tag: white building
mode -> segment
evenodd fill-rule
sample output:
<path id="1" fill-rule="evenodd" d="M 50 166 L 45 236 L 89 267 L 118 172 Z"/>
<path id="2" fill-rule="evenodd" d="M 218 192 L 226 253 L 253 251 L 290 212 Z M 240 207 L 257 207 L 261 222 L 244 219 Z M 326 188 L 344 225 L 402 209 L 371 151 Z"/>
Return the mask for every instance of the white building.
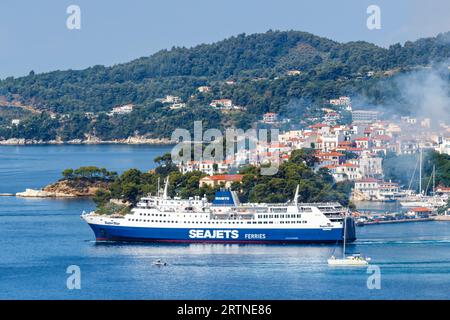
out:
<path id="1" fill-rule="evenodd" d="M 171 104 L 180 103 L 182 102 L 181 98 L 177 96 L 168 95 L 164 98 L 159 100 L 163 103 Z"/>
<path id="2" fill-rule="evenodd" d="M 383 159 L 380 157 L 373 157 L 366 154 L 364 154 L 358 159 L 359 165 L 359 170 L 363 178 L 364 177 L 383 176 L 383 170 L 382 163 Z"/>
<path id="3" fill-rule="evenodd" d="M 190 161 L 186 163 L 181 163 L 177 165 L 181 173 L 185 174 L 189 172 L 198 171 L 202 172 L 208 175 L 221 174 L 227 173 L 232 166 L 225 161 L 223 162 L 205 161 Z"/>
<path id="4" fill-rule="evenodd" d="M 211 87 L 207 86 L 201 86 L 196 89 L 201 93 L 206 93 L 211 91 Z"/>
<path id="5" fill-rule="evenodd" d="M 379 113 L 377 111 L 357 110 L 353 110 L 352 113 L 352 121 L 355 123 L 369 123 L 376 122 L 378 118 Z"/>
<path id="6" fill-rule="evenodd" d="M 132 104 L 127 104 L 129 105 L 118 106 L 113 108 L 111 112 L 108 114 L 113 115 L 118 115 L 127 114 L 132 112 L 134 107 Z"/>
<path id="7" fill-rule="evenodd" d="M 171 107 L 168 107 L 172 110 L 175 110 L 184 108 L 186 107 L 186 103 L 175 103 L 169 106 Z"/>
<path id="8" fill-rule="evenodd" d="M 355 181 L 361 179 L 361 174 L 360 174 L 358 165 L 350 163 L 345 163 L 341 165 L 333 165 L 326 167 L 330 172 L 336 182 L 349 181 Z"/>
<path id="9" fill-rule="evenodd" d="M 342 96 L 337 99 L 331 99 L 329 100 L 329 104 L 336 106 L 349 106 L 351 103 L 351 98 L 346 96 Z"/>
<path id="10" fill-rule="evenodd" d="M 450 137 L 441 137 L 439 142 L 439 146 L 435 150 L 442 154 L 446 154 L 450 155 Z"/>
<path id="11" fill-rule="evenodd" d="M 231 108 L 233 107 L 233 103 L 231 99 L 219 99 L 217 100 L 213 100 L 210 104 L 211 107 L 218 107 Z"/>
<path id="12" fill-rule="evenodd" d="M 398 183 L 389 182 L 385 182 L 381 180 L 370 178 L 365 178 L 367 179 L 362 179 L 355 182 L 355 186 L 353 194 L 354 199 L 358 200 L 381 201 L 389 201 L 397 199 L 400 195 L 400 189 Z"/>
<path id="13" fill-rule="evenodd" d="M 274 123 L 278 121 L 278 114 L 276 113 L 268 112 L 270 113 L 265 113 L 263 116 L 263 122 L 266 123 Z"/>

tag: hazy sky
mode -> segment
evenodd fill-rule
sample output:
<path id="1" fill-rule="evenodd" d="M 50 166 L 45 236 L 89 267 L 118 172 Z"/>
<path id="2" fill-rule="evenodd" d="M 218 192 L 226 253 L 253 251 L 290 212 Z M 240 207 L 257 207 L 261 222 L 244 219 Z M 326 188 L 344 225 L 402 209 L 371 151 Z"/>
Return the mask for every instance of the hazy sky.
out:
<path id="1" fill-rule="evenodd" d="M 60 69 L 79 69 L 97 64 L 110 65 L 149 55 L 161 49 L 177 46 L 191 46 L 202 43 L 208 43 L 241 33 L 265 32 L 269 29 L 278 30 L 297 30 L 306 31 L 338 41 L 366 40 L 384 46 L 450 31 L 450 1 L 446 0 L 304 0 L 150 0 L 38 0 L 0 0 L 0 77 L 26 75 L 31 70 L 42 72 Z M 367 8 L 371 3 L 381 7 L 382 29 L 369 31 L 366 26 Z M 77 4 L 81 9 L 81 30 L 70 30 L 66 28 L 67 6 Z"/>

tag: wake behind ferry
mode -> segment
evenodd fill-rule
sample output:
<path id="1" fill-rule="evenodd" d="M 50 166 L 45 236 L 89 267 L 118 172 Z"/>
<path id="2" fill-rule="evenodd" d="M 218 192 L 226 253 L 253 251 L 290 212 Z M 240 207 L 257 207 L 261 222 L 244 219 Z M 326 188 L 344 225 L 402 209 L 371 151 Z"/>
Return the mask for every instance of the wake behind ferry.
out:
<path id="1" fill-rule="evenodd" d="M 344 230 L 346 230 L 346 242 L 352 242 L 356 240 L 355 224 L 353 219 L 347 216 L 347 209 L 336 203 L 318 203 L 312 204 L 298 203 L 298 186 L 293 200 L 283 204 L 250 203 L 240 204 L 237 195 L 234 191 L 223 189 L 217 192 L 212 203 L 208 202 L 206 198 L 197 197 L 189 199 L 169 198 L 167 194 L 168 180 L 163 191 L 154 196 L 143 197 L 132 211 L 124 216 L 114 215 L 109 216 L 99 215 L 94 212 L 80 216 L 91 226 L 97 241 L 169 242 L 191 243 L 195 242 L 208 243 L 331 243 L 343 242 L 344 237 Z M 344 219 L 347 219 L 346 228 L 344 228 Z"/>

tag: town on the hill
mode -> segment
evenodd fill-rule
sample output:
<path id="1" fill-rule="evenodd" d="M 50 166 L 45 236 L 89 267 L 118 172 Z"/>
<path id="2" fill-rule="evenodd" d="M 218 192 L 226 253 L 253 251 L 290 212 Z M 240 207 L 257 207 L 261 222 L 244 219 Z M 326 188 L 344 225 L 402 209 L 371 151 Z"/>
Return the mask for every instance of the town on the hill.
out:
<path id="1" fill-rule="evenodd" d="M 326 168 L 336 182 L 350 181 L 354 183 L 353 200 L 368 201 L 389 201 L 402 200 L 414 192 L 398 181 L 386 181 L 383 166 L 384 159 L 389 155 L 418 155 L 432 150 L 438 153 L 450 155 L 450 127 L 447 123 L 424 117 L 420 118 L 407 116 L 385 121 L 382 111 L 364 110 L 353 108 L 351 97 L 344 96 L 327 101 L 321 116 L 303 120 L 312 124 L 300 130 L 281 130 L 278 141 L 267 144 L 259 144 L 253 149 L 239 149 L 233 159 L 226 158 L 222 161 L 204 160 L 177 163 L 179 170 L 183 173 L 199 171 L 209 175 L 201 179 L 201 183 L 213 186 L 223 184 L 227 186 L 242 179 L 238 167 L 244 165 L 260 166 L 267 161 L 288 161 L 292 150 L 305 149 L 314 150 L 314 171 Z M 260 123 L 266 127 L 280 128 L 291 119 L 281 118 L 275 113 L 265 113 Z M 450 188 L 438 184 L 431 192 L 438 194 L 445 195 L 450 194 Z M 341 119 L 350 112 L 352 120 L 347 124 L 341 124 Z M 232 102 L 227 100 L 225 108 L 232 108 Z M 422 187 L 420 193 L 430 190 Z"/>

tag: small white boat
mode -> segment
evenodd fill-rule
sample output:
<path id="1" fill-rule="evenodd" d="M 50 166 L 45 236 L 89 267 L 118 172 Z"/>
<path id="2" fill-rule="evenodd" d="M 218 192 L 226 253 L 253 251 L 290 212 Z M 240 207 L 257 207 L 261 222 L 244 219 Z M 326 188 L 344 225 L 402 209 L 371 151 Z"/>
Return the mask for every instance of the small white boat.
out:
<path id="1" fill-rule="evenodd" d="M 365 266 L 369 264 L 370 258 L 366 258 L 362 257 L 359 255 L 353 255 L 349 256 L 345 256 L 341 259 L 339 259 L 333 256 L 329 259 L 328 258 L 328 263 L 329 265 L 338 266 Z"/>
<path id="2" fill-rule="evenodd" d="M 343 251 L 342 258 L 336 258 L 333 254 L 327 261 L 329 266 L 366 266 L 370 263 L 369 262 L 371 259 L 367 257 L 363 257 L 359 254 L 353 254 L 348 256 L 347 257 L 345 253 L 346 251 L 346 231 L 347 215 L 345 215 L 344 219 L 343 242 Z"/>
<path id="3" fill-rule="evenodd" d="M 159 266 L 167 266 L 168 264 L 164 261 L 160 260 L 162 259 L 158 259 L 152 263 L 154 264 L 152 265 Z"/>

